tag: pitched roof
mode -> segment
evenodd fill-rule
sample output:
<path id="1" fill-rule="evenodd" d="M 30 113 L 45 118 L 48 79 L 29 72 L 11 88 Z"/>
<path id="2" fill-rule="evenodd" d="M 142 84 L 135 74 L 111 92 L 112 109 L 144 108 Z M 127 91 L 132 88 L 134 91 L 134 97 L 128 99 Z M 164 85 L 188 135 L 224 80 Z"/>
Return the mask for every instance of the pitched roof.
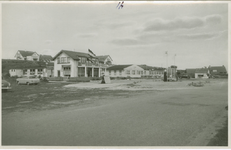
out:
<path id="1" fill-rule="evenodd" d="M 145 65 L 137 65 L 140 67 L 145 70 L 149 70 L 154 69 L 154 67 Z"/>
<path id="2" fill-rule="evenodd" d="M 78 52 L 74 51 L 66 50 L 62 50 L 57 54 L 56 55 L 53 59 L 54 60 L 62 53 L 64 53 L 68 55 L 70 57 L 75 60 L 80 60 L 79 56 L 80 57 L 90 58 L 94 58 L 87 53 Z"/>
<path id="3" fill-rule="evenodd" d="M 20 54 L 24 57 L 30 56 L 34 54 L 35 53 L 37 52 L 27 51 L 19 50 L 17 51 L 21 53 Z"/>
<path id="4" fill-rule="evenodd" d="M 122 70 L 130 66 L 133 66 L 131 65 L 116 65 L 112 66 L 106 69 L 109 70 Z"/>
<path id="5" fill-rule="evenodd" d="M 153 70 L 163 71 L 166 69 L 164 68 L 156 68 Z"/>
<path id="6" fill-rule="evenodd" d="M 209 66 L 210 73 L 212 70 L 217 70 L 218 74 L 220 72 L 227 72 L 225 66 Z"/>
<path id="7" fill-rule="evenodd" d="M 197 69 L 195 68 L 193 69 L 186 69 L 186 73 L 195 73 Z"/>
<path id="8" fill-rule="evenodd" d="M 144 65 L 137 65 L 140 67 L 145 70 L 150 70 L 163 71 L 165 70 L 165 68 L 157 67 L 150 66 Z"/>
<path id="9" fill-rule="evenodd" d="M 109 56 L 111 60 L 112 60 L 110 56 L 108 55 L 104 55 L 100 56 L 97 56 L 95 57 L 99 59 L 99 62 L 104 62 Z"/>
<path id="10" fill-rule="evenodd" d="M 206 68 L 199 68 L 201 69 L 196 69 L 195 73 L 208 73 L 208 69 Z"/>
<path id="11" fill-rule="evenodd" d="M 39 61 L 40 59 L 40 61 L 49 62 L 53 60 L 51 59 L 53 59 L 51 55 L 40 55 Z"/>
<path id="12" fill-rule="evenodd" d="M 186 73 L 208 73 L 208 68 L 194 68 L 192 69 L 186 69 Z"/>

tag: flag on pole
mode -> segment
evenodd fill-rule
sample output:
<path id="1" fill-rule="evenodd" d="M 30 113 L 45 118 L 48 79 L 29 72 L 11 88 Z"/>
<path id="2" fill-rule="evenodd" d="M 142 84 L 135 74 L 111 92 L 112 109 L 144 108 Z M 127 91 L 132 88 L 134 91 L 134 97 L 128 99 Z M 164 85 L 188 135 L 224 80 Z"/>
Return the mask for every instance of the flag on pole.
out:
<path id="1" fill-rule="evenodd" d="M 89 48 L 88 50 L 89 54 L 95 56 L 96 56 Z"/>

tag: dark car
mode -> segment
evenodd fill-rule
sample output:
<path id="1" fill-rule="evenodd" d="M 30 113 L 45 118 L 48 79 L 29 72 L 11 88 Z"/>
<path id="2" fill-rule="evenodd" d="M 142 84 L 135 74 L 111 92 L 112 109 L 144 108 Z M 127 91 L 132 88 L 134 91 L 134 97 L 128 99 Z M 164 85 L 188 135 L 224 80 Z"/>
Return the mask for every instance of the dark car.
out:
<path id="1" fill-rule="evenodd" d="M 190 79 L 190 76 L 186 74 L 179 76 L 182 78 L 186 78 Z"/>
<path id="2" fill-rule="evenodd" d="M 2 80 L 2 90 L 5 91 L 12 89 L 11 88 L 11 84 L 5 80 Z"/>

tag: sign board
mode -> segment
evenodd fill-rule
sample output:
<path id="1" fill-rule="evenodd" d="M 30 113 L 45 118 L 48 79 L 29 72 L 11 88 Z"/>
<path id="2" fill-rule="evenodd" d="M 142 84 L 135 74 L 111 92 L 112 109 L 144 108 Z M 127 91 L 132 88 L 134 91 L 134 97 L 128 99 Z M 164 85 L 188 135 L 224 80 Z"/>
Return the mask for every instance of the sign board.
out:
<path id="1" fill-rule="evenodd" d="M 111 83 L 111 81 L 109 76 L 104 76 L 105 85 L 106 84 Z"/>

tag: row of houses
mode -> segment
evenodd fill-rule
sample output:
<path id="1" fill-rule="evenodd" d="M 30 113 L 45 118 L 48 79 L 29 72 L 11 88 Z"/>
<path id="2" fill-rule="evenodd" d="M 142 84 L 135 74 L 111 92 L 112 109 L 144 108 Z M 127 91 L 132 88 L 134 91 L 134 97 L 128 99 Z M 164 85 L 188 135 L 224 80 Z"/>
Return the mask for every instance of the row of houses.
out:
<path id="1" fill-rule="evenodd" d="M 186 74 L 192 78 L 207 78 L 215 74 L 228 74 L 224 66 L 210 66 L 207 68 L 198 68 L 181 70 L 177 70 L 177 66 L 171 66 L 167 68 L 148 66 L 144 64 L 142 65 L 129 64 L 127 65 L 113 65 L 113 59 L 108 55 L 97 56 L 90 50 L 88 50 L 88 53 L 79 52 L 68 50 L 62 50 L 53 57 L 46 55 L 39 55 L 35 52 L 25 51 L 19 50 L 15 56 L 16 59 L 21 60 L 42 61 L 49 65 L 31 68 L 13 68 L 9 71 L 11 76 L 19 75 L 17 76 L 28 75 L 35 75 L 47 77 L 51 76 L 54 77 L 101 77 L 102 75 L 106 75 L 112 77 L 163 77 L 165 72 L 167 72 L 168 77 L 175 77 L 181 75 Z"/>
<path id="2" fill-rule="evenodd" d="M 25 76 L 34 75 L 46 77 L 52 77 L 50 76 L 59 77 L 98 77 L 102 76 L 102 73 L 106 72 L 106 68 L 107 68 L 112 65 L 112 58 L 108 55 L 97 56 L 93 54 L 73 51 L 67 50 L 62 50 L 51 59 L 46 55 L 39 55 L 35 52 L 18 50 L 15 56 L 16 60 L 26 61 L 45 62 L 46 64 L 47 65 L 39 66 L 26 66 L 14 67 L 9 70 L 10 76 Z M 43 57 L 46 56 L 48 57 Z"/>
<path id="3" fill-rule="evenodd" d="M 38 52 L 28 51 L 22 50 L 18 50 L 15 55 L 14 58 L 18 60 L 24 60 L 35 61 L 50 62 L 51 62 L 53 58 L 52 57 L 51 55 L 43 55 L 36 53 Z"/>
<path id="4" fill-rule="evenodd" d="M 194 68 L 182 70 L 178 70 L 178 75 L 186 75 L 191 78 L 208 78 L 216 76 L 227 76 L 227 71 L 224 65 L 222 66 L 210 66 L 202 68 Z"/>

